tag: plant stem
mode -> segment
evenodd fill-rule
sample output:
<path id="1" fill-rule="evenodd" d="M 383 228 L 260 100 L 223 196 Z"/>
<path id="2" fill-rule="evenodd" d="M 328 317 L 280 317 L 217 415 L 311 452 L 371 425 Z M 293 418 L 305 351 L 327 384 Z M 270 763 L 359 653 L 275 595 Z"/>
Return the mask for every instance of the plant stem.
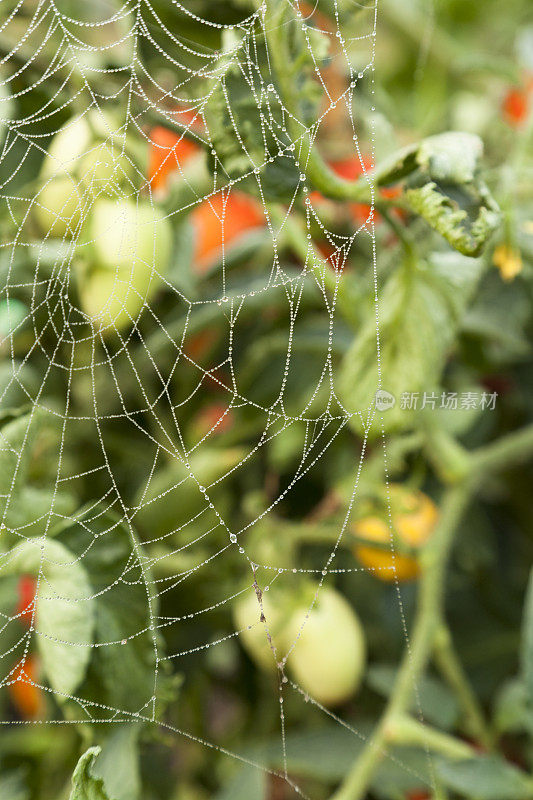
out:
<path id="1" fill-rule="evenodd" d="M 359 314 L 354 309 L 355 305 L 348 295 L 341 276 L 327 261 L 316 249 L 312 242 L 308 240 L 300 222 L 289 215 L 285 214 L 272 204 L 269 209 L 272 220 L 279 226 L 285 235 L 286 241 L 296 256 L 308 266 L 315 276 L 317 282 L 331 293 L 332 299 L 336 298 L 339 309 L 343 315 L 353 326 L 359 322 Z"/>
<path id="2" fill-rule="evenodd" d="M 274 68 L 284 107 L 289 111 L 287 126 L 293 142 L 298 147 L 300 167 L 314 186 L 331 199 L 368 203 L 373 203 L 373 184 L 370 171 L 355 181 L 346 180 L 337 175 L 324 161 L 314 147 L 312 132 L 301 119 L 297 90 L 297 83 L 294 79 L 290 54 L 287 45 L 286 27 L 287 23 L 286 15 L 291 12 L 289 5 L 275 0 L 266 0 L 265 27 L 271 62 Z M 293 15 L 292 24 L 299 24 Z"/>
<path id="3" fill-rule="evenodd" d="M 482 480 L 485 475 L 515 466 L 528 460 L 533 454 L 533 424 L 530 424 L 501 438 L 495 442 L 478 449 L 471 454 L 472 475 L 475 480 Z"/>
<path id="4" fill-rule="evenodd" d="M 414 689 L 427 664 L 433 647 L 434 639 L 440 618 L 440 611 L 444 589 L 444 579 L 449 554 L 457 526 L 469 501 L 473 486 L 465 482 L 446 491 L 442 505 L 441 515 L 433 536 L 421 555 L 422 574 L 420 579 L 419 598 L 410 648 L 405 653 L 390 697 L 383 715 L 374 733 L 331 800 L 362 800 L 366 793 L 369 782 L 376 767 L 383 755 L 388 729 L 398 716 L 405 713 L 411 701 Z"/>
<path id="5" fill-rule="evenodd" d="M 407 260 L 414 262 L 416 258 L 416 246 L 413 238 L 405 226 L 401 224 L 381 201 L 376 201 L 375 206 L 380 212 L 383 218 L 402 244 Z"/>
<path id="6" fill-rule="evenodd" d="M 484 715 L 455 651 L 448 626 L 442 621 L 436 634 L 434 646 L 434 659 L 441 672 L 454 692 L 461 706 L 464 716 L 465 729 L 469 735 L 489 750 L 493 748 L 494 743 L 492 734 L 485 719 Z"/>
<path id="7" fill-rule="evenodd" d="M 403 714 L 390 721 L 385 732 L 386 742 L 393 744 L 411 746 L 421 746 L 452 759 L 462 759 L 469 758 L 475 755 L 475 750 L 467 743 L 422 723 L 408 715 Z"/>

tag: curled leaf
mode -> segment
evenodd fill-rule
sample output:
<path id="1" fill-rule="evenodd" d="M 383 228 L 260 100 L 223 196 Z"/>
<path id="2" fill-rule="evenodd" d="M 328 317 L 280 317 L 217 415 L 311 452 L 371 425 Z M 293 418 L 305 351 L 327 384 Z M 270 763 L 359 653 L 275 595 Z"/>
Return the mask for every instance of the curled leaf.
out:
<path id="1" fill-rule="evenodd" d="M 410 210 L 419 215 L 457 250 L 467 256 L 477 256 L 500 222 L 499 208 L 479 175 L 479 166 L 483 151 L 483 144 L 480 138 L 473 134 L 461 132 L 448 132 L 426 139 L 401 151 L 392 157 L 376 171 L 377 184 L 381 186 L 405 179 L 404 199 Z"/>
<path id="2" fill-rule="evenodd" d="M 94 763 L 100 752 L 101 748 L 96 746 L 88 749 L 80 758 L 72 776 L 72 789 L 68 800 L 110 800 L 110 799 L 105 789 L 103 779 L 94 775 L 93 770 Z"/>

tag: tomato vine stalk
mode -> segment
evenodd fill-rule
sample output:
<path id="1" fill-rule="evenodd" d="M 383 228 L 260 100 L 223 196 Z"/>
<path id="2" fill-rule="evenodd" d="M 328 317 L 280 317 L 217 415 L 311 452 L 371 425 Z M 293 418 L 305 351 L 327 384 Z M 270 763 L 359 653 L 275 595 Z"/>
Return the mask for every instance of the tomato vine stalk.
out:
<path id="1" fill-rule="evenodd" d="M 404 655 L 388 702 L 376 729 L 331 800 L 363 800 L 370 781 L 390 740 L 390 732 L 395 730 L 396 721 L 407 713 L 415 688 L 436 648 L 441 653 L 436 657 L 442 660 L 444 587 L 447 565 L 459 524 L 471 500 L 489 475 L 516 466 L 533 455 L 533 424 L 502 438 L 493 444 L 480 448 L 469 455 L 469 476 L 456 485 L 446 488 L 442 504 L 440 519 L 433 535 L 421 553 L 421 574 L 414 625 L 409 648 Z M 470 726 L 487 745 L 491 745 L 491 738 L 457 661 L 450 661 L 451 649 L 446 645 L 445 667 L 463 709 L 467 712 Z M 396 744 L 401 737 L 396 729 L 394 736 Z"/>

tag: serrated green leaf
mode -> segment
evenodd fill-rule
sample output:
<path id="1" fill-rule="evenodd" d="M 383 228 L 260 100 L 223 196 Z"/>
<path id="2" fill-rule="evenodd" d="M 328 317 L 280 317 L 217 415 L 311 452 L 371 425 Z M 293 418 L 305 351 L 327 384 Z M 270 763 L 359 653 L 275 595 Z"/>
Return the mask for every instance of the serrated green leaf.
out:
<path id="1" fill-rule="evenodd" d="M 405 198 L 412 211 L 419 215 L 453 247 L 464 255 L 471 256 L 479 255 L 484 245 L 499 225 L 500 218 L 494 209 L 490 209 L 482 205 L 482 200 L 471 191 L 457 191 L 453 197 L 445 193 L 432 181 L 420 187 L 406 189 Z M 465 207 L 471 208 L 477 206 L 477 215 L 469 214 Z"/>
<path id="2" fill-rule="evenodd" d="M 103 781 L 100 777 L 96 777 L 93 772 L 94 763 L 101 750 L 101 747 L 90 747 L 80 758 L 72 776 L 72 787 L 69 800 L 111 800 L 105 789 Z"/>
<path id="3" fill-rule="evenodd" d="M 437 760 L 436 765 L 437 774 L 446 786 L 464 797 L 479 800 L 527 800 L 533 797 L 533 782 L 525 773 L 497 756 L 480 756 L 475 758 L 459 761 Z"/>
<path id="4" fill-rule="evenodd" d="M 479 175 L 479 167 L 484 148 L 481 139 L 474 134 L 459 132 L 448 132 L 430 137 L 406 148 L 395 154 L 376 170 L 377 185 L 386 185 L 407 178 L 404 199 L 412 211 L 420 216 L 458 251 L 468 256 L 477 256 L 500 223 L 499 209 Z"/>
<path id="5" fill-rule="evenodd" d="M 286 112 L 278 94 L 278 88 L 272 75 L 264 34 L 259 30 L 253 38 L 253 66 L 250 54 L 251 40 L 245 39 L 230 58 L 226 57 L 222 73 L 211 93 L 205 109 L 205 117 L 212 144 L 227 174 L 233 178 L 244 178 L 240 185 L 257 193 L 257 182 L 260 181 L 262 196 L 269 200 L 283 201 L 291 198 L 300 182 L 300 170 L 291 154 L 294 147 L 287 129 Z M 284 20 L 282 24 L 286 24 L 288 56 L 286 69 L 297 89 L 301 122 L 310 126 L 314 121 L 322 90 L 314 78 L 316 67 L 325 62 L 330 46 L 328 37 L 314 27 L 290 24 L 290 20 Z M 280 5 L 279 13 L 283 18 L 286 9 Z"/>
<path id="6" fill-rule="evenodd" d="M 402 393 L 418 393 L 420 401 L 424 392 L 430 393 L 438 390 L 442 371 L 465 308 L 477 283 L 481 268 L 479 262 L 450 254 L 451 258 L 431 257 L 432 263 L 398 271 L 392 275 L 383 290 L 378 309 L 380 339 L 382 388 L 395 396 L 396 404 L 382 415 L 387 431 L 408 429 L 414 425 L 416 411 L 402 408 Z M 372 406 L 378 383 L 376 328 L 375 314 L 369 313 L 367 319 L 342 362 L 339 374 L 338 389 L 341 402 L 351 412 L 363 412 Z M 359 429 L 359 417 L 353 416 L 353 425 Z"/>
<path id="7" fill-rule="evenodd" d="M 36 641 L 46 679 L 53 690 L 58 693 L 59 700 L 73 693 L 84 679 L 91 656 L 95 623 L 95 605 L 92 588 L 84 567 L 73 552 L 57 541 L 40 537 L 26 541 L 14 548 L 10 555 L 7 574 L 23 574 L 40 575 L 36 601 L 36 615 L 35 619 Z"/>

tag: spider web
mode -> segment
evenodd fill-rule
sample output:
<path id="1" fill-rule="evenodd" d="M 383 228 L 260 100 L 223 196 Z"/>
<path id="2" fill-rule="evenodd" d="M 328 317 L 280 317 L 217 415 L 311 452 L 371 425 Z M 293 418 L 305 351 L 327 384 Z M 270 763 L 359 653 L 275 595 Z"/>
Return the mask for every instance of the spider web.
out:
<path id="1" fill-rule="evenodd" d="M 273 584 L 288 585 L 310 572 L 316 587 L 309 611 L 330 575 L 359 569 L 336 565 L 337 551 L 352 512 L 375 408 L 348 411 L 336 394 L 333 356 L 337 326 L 337 297 L 348 255 L 361 239 L 372 262 L 372 292 L 377 303 L 376 250 L 372 205 L 347 237 L 329 229 L 320 199 L 307 185 L 305 136 L 315 139 L 341 112 L 351 131 L 352 159 L 366 172 L 353 98 L 363 81 L 373 90 L 377 8 L 361 16 L 361 35 L 345 39 L 336 0 L 328 25 L 311 7 L 290 3 L 292 28 L 304 40 L 320 97 L 314 122 L 294 137 L 293 117 L 265 60 L 266 7 L 243 7 L 242 18 L 230 25 L 203 17 L 200 3 L 153 5 L 147 0 L 116 5 L 3 0 L 0 117 L 5 128 L 0 162 L 2 309 L 7 322 L 2 341 L 2 508 L 2 571 L 11 599 L 20 573 L 35 574 L 38 600 L 21 609 L 2 603 L 1 687 L 4 692 L 22 681 L 46 695 L 49 723 L 150 721 L 269 773 L 271 767 L 167 722 L 158 702 L 178 691 L 171 678 L 186 658 L 206 656 L 244 633 L 224 629 L 217 640 L 202 638 L 205 618 L 227 614 L 236 598 L 250 594 L 258 599 L 256 626 L 264 628 L 276 672 L 282 764 L 276 771 L 299 795 L 306 796 L 288 775 L 285 698 L 291 691 L 361 739 L 365 736 L 289 681 L 284 667 L 300 633 L 287 653 L 276 653 L 261 599 Z M 305 477 L 320 469 L 325 455 L 358 416 L 363 444 L 354 461 L 351 500 L 321 569 L 288 567 L 273 554 L 266 562 L 256 544 L 269 535 L 268 521 Z M 130 301 L 92 311 L 78 300 L 100 237 L 106 247 L 128 253 L 149 277 L 140 289 L 130 272 Z M 290 479 L 236 525 L 224 504 L 230 486 L 258 483 L 264 450 L 296 435 L 300 457 Z M 318 309 L 312 390 L 299 395 L 295 344 L 305 331 L 300 318 L 310 302 Z M 249 320 L 285 308 L 284 336 L 278 337 L 279 371 L 264 378 L 261 345 Z M 228 88 L 235 73 L 241 78 L 261 126 L 262 158 L 242 138 Z M 221 230 L 216 259 L 198 257 L 198 274 L 192 276 L 185 259 L 200 234 L 198 208 Z M 266 169 L 272 163 L 298 175 L 290 197 L 275 205 L 265 191 Z M 288 262 L 279 244 L 293 233 L 291 211 L 302 202 L 306 217 L 299 263 Z M 253 229 L 231 239 L 234 202 L 253 189 Z M 328 58 L 349 78 L 333 95 L 324 78 L 316 30 L 328 44 Z M 79 152 L 57 151 L 47 173 L 39 168 L 56 133 L 70 129 Z M 161 256 L 161 231 L 170 223 L 180 236 L 171 243 L 173 271 Z M 216 94 L 233 127 L 221 132 L 209 117 L 209 108 Z M 217 412 L 190 433 L 191 414 L 215 396 Z M 150 180 L 133 142 L 153 148 L 159 165 Z M 59 179 L 68 182 L 67 198 L 59 211 L 46 204 Z M 44 680 L 24 666 L 36 649 L 48 672 Z M 242 264 L 260 253 L 267 269 L 243 276 Z M 173 145 L 150 140 L 154 125 L 175 132 Z M 197 173 L 177 156 L 184 142 L 192 143 Z M 248 161 L 251 169 L 228 173 L 226 143 L 241 165 Z M 96 234 L 90 222 L 96 204 L 104 202 L 104 219 Z M 257 374 L 250 376 L 240 367 L 247 349 L 255 359 Z M 200 45 L 189 32 L 200 26 L 217 46 Z M 52 478 L 31 471 L 44 450 Z M 82 155 L 92 158 L 83 176 L 74 170 Z M 230 445 L 223 459 L 216 447 L 226 434 Z M 315 247 L 317 231 L 327 247 L 327 256 Z M 139 252 L 144 226 L 152 243 Z M 230 573 L 236 578 L 231 586 L 216 576 Z M 155 58 L 159 67 L 153 74 L 146 66 Z M 126 199 L 135 221 L 128 227 Z M 161 188 L 172 165 L 168 191 Z M 43 607 L 55 622 L 45 625 Z M 183 593 L 193 580 L 195 592 Z"/>

